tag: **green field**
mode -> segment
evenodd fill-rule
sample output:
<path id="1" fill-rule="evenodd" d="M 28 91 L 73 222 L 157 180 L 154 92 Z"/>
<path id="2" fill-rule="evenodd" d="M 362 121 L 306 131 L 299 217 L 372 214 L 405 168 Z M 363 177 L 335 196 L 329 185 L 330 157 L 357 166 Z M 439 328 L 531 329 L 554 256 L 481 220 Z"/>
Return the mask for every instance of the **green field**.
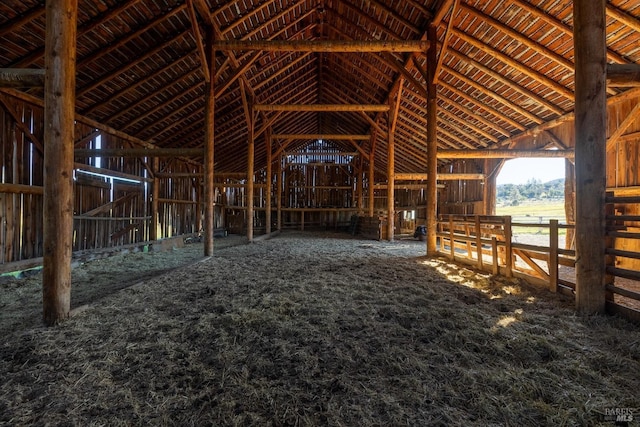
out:
<path id="1" fill-rule="evenodd" d="M 560 200 L 555 200 L 551 201 L 525 201 L 516 206 L 497 206 L 496 211 L 496 215 L 510 215 L 514 217 L 542 217 L 546 219 L 558 219 L 564 222 L 565 216 L 564 205 L 564 201 Z"/>
<path id="2" fill-rule="evenodd" d="M 547 200 L 543 201 L 539 200 L 521 202 L 518 206 L 505 206 L 497 205 L 495 214 L 500 216 L 507 215 L 511 215 L 513 223 L 548 224 L 550 219 L 557 219 L 562 223 L 566 223 L 564 207 L 564 200 Z M 514 227 L 513 234 L 549 234 L 549 228 L 525 227 Z M 559 234 L 566 234 L 566 229 L 560 229 Z"/>

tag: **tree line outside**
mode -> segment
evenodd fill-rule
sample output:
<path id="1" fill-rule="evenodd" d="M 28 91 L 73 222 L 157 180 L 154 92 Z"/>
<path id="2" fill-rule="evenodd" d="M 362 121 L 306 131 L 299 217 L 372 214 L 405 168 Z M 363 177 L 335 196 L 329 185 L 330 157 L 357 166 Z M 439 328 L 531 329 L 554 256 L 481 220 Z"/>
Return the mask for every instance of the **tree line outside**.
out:
<path id="1" fill-rule="evenodd" d="M 539 201 L 555 201 L 562 200 L 564 196 L 564 179 L 558 179 L 543 183 L 539 180 L 534 178 L 523 184 L 503 184 L 497 186 L 497 204 L 503 206 L 518 206 L 524 202 Z"/>

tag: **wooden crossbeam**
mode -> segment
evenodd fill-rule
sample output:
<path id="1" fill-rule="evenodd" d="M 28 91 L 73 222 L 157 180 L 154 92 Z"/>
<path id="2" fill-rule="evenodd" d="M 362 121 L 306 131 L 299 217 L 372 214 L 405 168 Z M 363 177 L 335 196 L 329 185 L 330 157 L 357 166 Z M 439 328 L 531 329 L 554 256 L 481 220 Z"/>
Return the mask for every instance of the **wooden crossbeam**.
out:
<path id="1" fill-rule="evenodd" d="M 111 149 L 78 149 L 74 150 L 75 157 L 173 157 L 186 156 L 188 157 L 203 156 L 204 152 L 203 148 L 158 148 L 154 149 L 136 148 L 113 148 Z"/>
<path id="2" fill-rule="evenodd" d="M 105 213 L 115 208 L 119 205 L 123 204 L 131 200 L 138 195 L 135 193 L 129 193 L 111 202 L 109 202 L 86 212 L 82 215 L 85 217 L 93 217 L 100 214 Z"/>
<path id="3" fill-rule="evenodd" d="M 345 141 L 356 140 L 367 141 L 370 139 L 370 135 L 361 135 L 339 134 L 276 134 L 272 135 L 272 139 L 287 140 L 294 140 L 298 139 L 307 140 L 331 140 L 338 141 L 336 140 Z"/>
<path id="4" fill-rule="evenodd" d="M 523 157 L 528 158 L 574 158 L 574 150 L 519 150 L 499 149 L 495 150 L 489 149 L 487 150 L 439 150 L 437 154 L 438 158 L 452 159 L 457 158 L 474 158 L 478 159 L 497 158 L 519 158 Z"/>
<path id="5" fill-rule="evenodd" d="M 35 186 L 20 184 L 14 184 L 0 183 L 0 194 L 3 193 L 26 194 L 31 194 L 42 195 L 44 191 L 42 186 Z"/>
<path id="6" fill-rule="evenodd" d="M 607 64 L 607 85 L 614 87 L 640 87 L 640 64 Z"/>
<path id="7" fill-rule="evenodd" d="M 389 111 L 389 105 L 377 104 L 372 105 L 350 104 L 282 104 L 278 105 L 274 104 L 258 104 L 253 106 L 254 111 L 275 111 L 294 112 L 298 111 L 311 112 L 384 112 Z"/>
<path id="8" fill-rule="evenodd" d="M 45 70 L 41 69 L 31 69 L 9 68 L 0 68 L 0 87 L 20 88 L 37 87 L 44 87 L 44 80 Z"/>
<path id="9" fill-rule="evenodd" d="M 229 51 L 256 50 L 276 52 L 340 52 L 347 53 L 370 52 L 423 52 L 428 48 L 429 44 L 426 40 L 411 40 L 379 41 L 323 40 L 319 41 L 299 40 L 275 40 L 271 41 L 261 40 L 219 40 L 214 43 L 213 48 L 220 51 Z"/>
<path id="10" fill-rule="evenodd" d="M 486 174 L 460 173 L 437 173 L 437 180 L 482 180 L 486 179 Z M 428 180 L 428 173 L 395 173 L 395 180 L 417 181 Z"/>

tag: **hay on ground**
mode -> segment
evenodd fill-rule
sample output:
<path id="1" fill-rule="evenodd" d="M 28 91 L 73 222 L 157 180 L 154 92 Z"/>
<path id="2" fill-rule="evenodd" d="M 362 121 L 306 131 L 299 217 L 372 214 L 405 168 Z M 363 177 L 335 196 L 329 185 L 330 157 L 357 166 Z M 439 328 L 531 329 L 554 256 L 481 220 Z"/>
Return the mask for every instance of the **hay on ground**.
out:
<path id="1" fill-rule="evenodd" d="M 518 281 L 478 273 L 442 260 L 425 258 L 423 241 L 369 242 L 336 235 L 286 233 L 273 240 L 219 250 L 213 257 L 94 299 L 89 308 L 58 327 L 47 329 L 28 321 L 26 327 L 7 330 L 0 351 L 0 425 L 300 425 L 611 425 L 604 417 L 610 408 L 631 408 L 640 416 L 640 328 L 615 317 L 575 317 L 570 301 Z M 36 286 L 33 280 L 0 289 L 5 295 Z M 147 254 L 132 254 L 144 266 Z"/>

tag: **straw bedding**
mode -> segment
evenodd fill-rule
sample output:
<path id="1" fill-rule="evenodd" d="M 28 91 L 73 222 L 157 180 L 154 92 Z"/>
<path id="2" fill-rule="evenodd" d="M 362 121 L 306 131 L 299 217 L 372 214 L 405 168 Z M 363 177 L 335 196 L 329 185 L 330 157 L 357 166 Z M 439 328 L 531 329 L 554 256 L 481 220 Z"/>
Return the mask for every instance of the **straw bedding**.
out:
<path id="1" fill-rule="evenodd" d="M 517 281 L 491 276 L 424 256 L 424 242 L 368 242 L 337 235 L 289 233 L 265 242 L 219 249 L 214 257 L 195 262 L 202 245 L 190 245 L 179 254 L 135 254 L 99 261 L 113 285 L 103 283 L 93 298 L 86 288 L 83 302 L 91 305 L 55 329 L 38 326 L 39 312 L 23 315 L 20 328 L 4 314 L 0 318 L 4 339 L 0 347 L 0 425 L 264 425 L 283 426 L 326 425 L 598 425 L 608 408 L 632 408 L 640 416 L 640 328 L 619 318 L 575 317 L 570 302 Z M 0 312 L 5 313 L 14 298 L 37 307 L 40 286 L 35 277 L 1 285 Z M 132 257 L 140 268 L 154 264 L 157 272 L 134 284 L 118 268 Z M 74 281 L 91 268 L 91 263 L 75 268 Z"/>

